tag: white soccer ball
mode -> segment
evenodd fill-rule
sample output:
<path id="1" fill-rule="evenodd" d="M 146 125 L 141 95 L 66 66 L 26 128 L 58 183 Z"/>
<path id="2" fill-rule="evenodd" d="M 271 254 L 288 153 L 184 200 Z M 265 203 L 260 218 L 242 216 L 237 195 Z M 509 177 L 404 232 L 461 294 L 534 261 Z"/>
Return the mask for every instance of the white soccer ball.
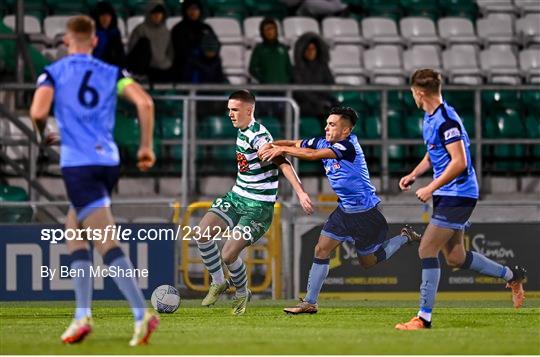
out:
<path id="1" fill-rule="evenodd" d="M 155 310 L 161 313 L 171 313 L 175 312 L 178 308 L 180 304 L 180 296 L 178 291 L 175 287 L 168 285 L 161 285 L 154 290 L 151 297 L 151 303 Z"/>

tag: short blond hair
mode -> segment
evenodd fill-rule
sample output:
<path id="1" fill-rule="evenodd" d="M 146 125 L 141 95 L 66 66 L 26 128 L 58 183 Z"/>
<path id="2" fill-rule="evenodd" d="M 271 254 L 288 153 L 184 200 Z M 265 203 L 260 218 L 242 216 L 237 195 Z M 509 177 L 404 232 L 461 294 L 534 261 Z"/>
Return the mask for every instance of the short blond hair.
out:
<path id="1" fill-rule="evenodd" d="M 95 24 L 93 20 L 89 16 L 83 15 L 78 15 L 70 18 L 66 25 L 67 32 L 73 36 L 77 41 L 83 42 L 90 41 L 95 34 Z"/>
<path id="2" fill-rule="evenodd" d="M 415 71 L 411 78 L 411 86 L 425 91 L 429 95 L 436 95 L 441 93 L 442 75 L 437 71 L 433 69 L 420 69 Z"/>

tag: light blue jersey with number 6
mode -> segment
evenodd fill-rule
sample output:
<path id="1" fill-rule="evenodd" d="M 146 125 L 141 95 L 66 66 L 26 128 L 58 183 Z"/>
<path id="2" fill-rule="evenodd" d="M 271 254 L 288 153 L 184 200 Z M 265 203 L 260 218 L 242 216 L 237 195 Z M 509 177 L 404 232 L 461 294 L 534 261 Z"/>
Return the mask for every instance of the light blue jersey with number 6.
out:
<path id="1" fill-rule="evenodd" d="M 37 82 L 37 86 L 52 86 L 54 90 L 54 114 L 58 123 L 61 139 L 61 152 L 60 167 L 85 166 L 89 165 L 114 166 L 119 164 L 119 154 L 113 136 L 117 98 L 117 83 L 127 77 L 127 73 L 117 67 L 103 62 L 89 55 L 83 54 L 72 54 L 46 67 Z"/>

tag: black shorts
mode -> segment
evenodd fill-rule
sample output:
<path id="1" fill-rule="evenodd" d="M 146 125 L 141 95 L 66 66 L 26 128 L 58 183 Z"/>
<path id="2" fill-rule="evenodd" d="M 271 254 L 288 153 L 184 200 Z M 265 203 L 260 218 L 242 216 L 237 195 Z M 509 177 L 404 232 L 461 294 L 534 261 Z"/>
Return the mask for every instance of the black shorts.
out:
<path id="1" fill-rule="evenodd" d="M 433 198 L 433 213 L 430 222 L 432 224 L 439 227 L 457 230 L 462 230 L 470 225 L 468 221 L 477 203 L 477 199 L 473 198 L 456 196 L 447 196 L 435 195 Z"/>
<path id="2" fill-rule="evenodd" d="M 343 242 L 347 241 L 355 245 L 358 256 L 364 256 L 374 253 L 386 239 L 388 229 L 388 225 L 386 219 L 376 206 L 364 212 L 352 213 L 346 213 L 338 206 L 330 216 L 326 222 L 321 233 L 323 235 L 338 241 Z"/>
<path id="3" fill-rule="evenodd" d="M 96 209 L 110 206 L 110 198 L 112 190 L 118 181 L 120 169 L 120 166 L 78 166 L 76 167 L 68 167 L 62 168 L 63 179 L 71 205 L 75 208 L 79 222 L 83 220 Z"/>

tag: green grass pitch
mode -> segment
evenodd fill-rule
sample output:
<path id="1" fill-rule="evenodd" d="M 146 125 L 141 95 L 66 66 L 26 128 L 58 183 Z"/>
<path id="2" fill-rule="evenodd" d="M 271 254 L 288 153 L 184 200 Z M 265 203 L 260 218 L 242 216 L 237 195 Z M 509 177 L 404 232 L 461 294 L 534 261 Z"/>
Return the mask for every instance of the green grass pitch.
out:
<path id="1" fill-rule="evenodd" d="M 0 354 L 48 354 L 52 355 L 73 354 L 540 354 L 540 299 L 536 297 L 526 301 L 526 306 L 519 310 L 514 310 L 509 301 L 440 301 L 435 311 L 434 326 L 431 330 L 411 331 L 396 331 L 393 327 L 395 323 L 409 320 L 416 312 L 417 301 L 393 301 L 371 300 L 346 301 L 322 300 L 318 315 L 288 316 L 281 311 L 282 307 L 295 303 L 291 300 L 272 301 L 268 300 L 253 301 L 243 317 L 230 316 L 229 300 L 222 300 L 213 308 L 201 308 L 199 300 L 183 301 L 179 310 L 173 314 L 161 314 L 161 326 L 152 337 L 149 345 L 131 348 L 127 344 L 132 334 L 132 319 L 130 311 L 123 302 L 95 302 L 93 311 L 95 324 L 93 333 L 81 344 L 65 346 L 60 343 L 59 337 L 72 318 L 73 302 L 34 302 L 0 303 Z"/>

